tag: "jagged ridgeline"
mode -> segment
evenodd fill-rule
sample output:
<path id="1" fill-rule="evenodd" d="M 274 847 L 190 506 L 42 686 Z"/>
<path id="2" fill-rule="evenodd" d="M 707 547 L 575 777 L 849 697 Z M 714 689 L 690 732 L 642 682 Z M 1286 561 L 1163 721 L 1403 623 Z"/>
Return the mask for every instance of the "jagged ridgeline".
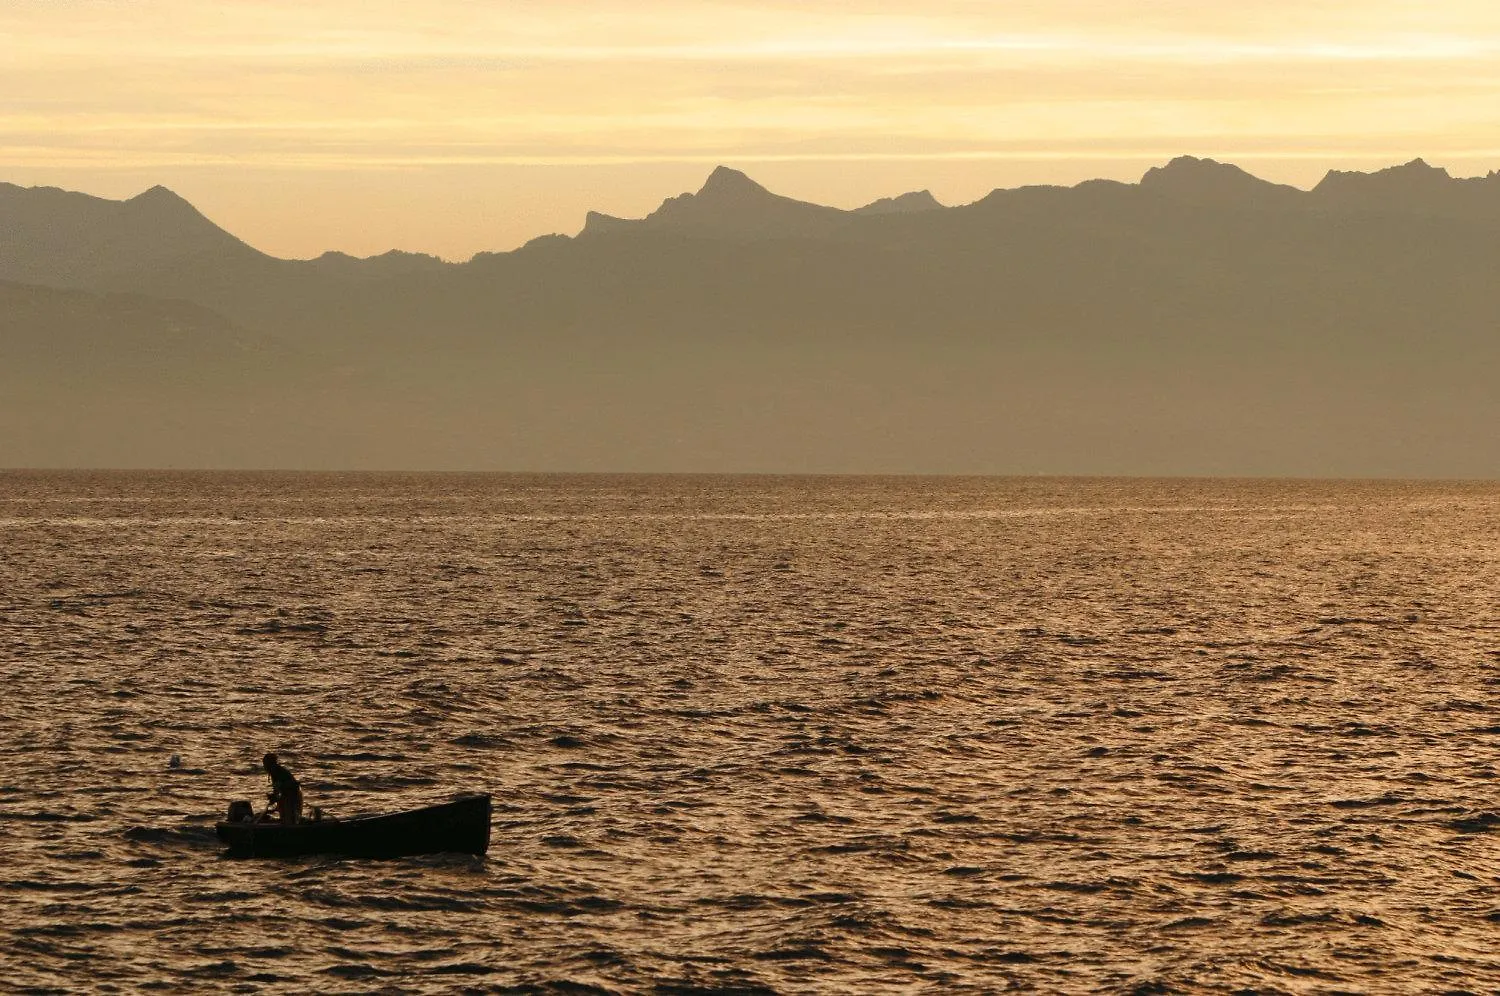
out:
<path id="1" fill-rule="evenodd" d="M 591 213 L 577 236 L 544 235 L 518 250 L 449 263 L 414 253 L 279 260 L 249 247 L 160 186 L 122 203 L 49 188 L 0 188 L 0 466 L 152 466 L 1163 474 L 1500 476 L 1500 280 L 1500 174 L 1461 180 L 1420 160 L 1371 174 L 1332 172 L 1311 191 L 1266 182 L 1230 165 L 1183 156 L 1140 180 L 998 190 L 971 205 L 942 206 L 925 190 L 846 210 L 786 199 L 726 167 L 641 220 Z"/>

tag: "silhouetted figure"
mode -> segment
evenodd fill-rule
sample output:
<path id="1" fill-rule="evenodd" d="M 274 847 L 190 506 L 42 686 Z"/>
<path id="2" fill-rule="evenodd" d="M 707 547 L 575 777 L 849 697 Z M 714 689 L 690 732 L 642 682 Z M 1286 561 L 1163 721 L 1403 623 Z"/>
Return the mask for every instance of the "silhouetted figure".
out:
<path id="1" fill-rule="evenodd" d="M 274 753 L 267 753 L 263 759 L 263 765 L 271 780 L 272 789 L 268 796 L 269 802 L 275 804 L 283 824 L 294 824 L 300 822 L 303 802 L 300 785 L 290 771 L 280 764 Z"/>

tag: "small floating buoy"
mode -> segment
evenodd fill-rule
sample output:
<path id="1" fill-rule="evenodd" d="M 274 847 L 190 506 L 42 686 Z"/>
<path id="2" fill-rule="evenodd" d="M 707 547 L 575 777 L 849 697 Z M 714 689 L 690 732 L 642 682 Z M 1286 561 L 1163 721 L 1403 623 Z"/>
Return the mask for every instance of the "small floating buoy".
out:
<path id="1" fill-rule="evenodd" d="M 179 754 L 173 753 L 169 759 L 169 767 L 174 769 L 181 767 L 181 758 Z"/>

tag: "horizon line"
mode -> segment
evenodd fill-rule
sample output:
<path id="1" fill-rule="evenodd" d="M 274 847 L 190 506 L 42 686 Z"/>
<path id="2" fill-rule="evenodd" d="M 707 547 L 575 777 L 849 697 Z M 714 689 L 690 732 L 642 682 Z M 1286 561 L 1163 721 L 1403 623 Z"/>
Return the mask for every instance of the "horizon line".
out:
<path id="1" fill-rule="evenodd" d="M 0 465 L 0 475 L 31 474 L 100 474 L 331 475 L 354 476 L 394 475 L 421 476 L 610 477 L 859 478 L 871 479 L 898 478 L 990 479 L 997 480 L 1092 480 L 1252 482 L 1353 483 L 1491 484 L 1500 486 L 1500 477 L 1406 476 L 1324 476 L 1308 474 L 1114 473 L 1051 471 L 1017 472 L 910 471 L 722 470 L 599 470 L 352 468 L 295 468 L 163 467 L 71 466 L 49 467 Z"/>

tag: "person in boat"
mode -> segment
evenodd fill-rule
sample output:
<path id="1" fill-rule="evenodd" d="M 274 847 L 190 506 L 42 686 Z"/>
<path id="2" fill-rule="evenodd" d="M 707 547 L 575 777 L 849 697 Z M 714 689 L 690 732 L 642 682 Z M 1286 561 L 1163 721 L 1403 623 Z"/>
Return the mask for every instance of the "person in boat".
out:
<path id="1" fill-rule="evenodd" d="M 269 802 L 276 805 L 282 824 L 295 824 L 300 822 L 303 800 L 299 783 L 289 770 L 279 763 L 277 756 L 273 753 L 267 753 L 263 759 L 263 765 L 271 781 L 272 789 L 268 796 Z"/>

